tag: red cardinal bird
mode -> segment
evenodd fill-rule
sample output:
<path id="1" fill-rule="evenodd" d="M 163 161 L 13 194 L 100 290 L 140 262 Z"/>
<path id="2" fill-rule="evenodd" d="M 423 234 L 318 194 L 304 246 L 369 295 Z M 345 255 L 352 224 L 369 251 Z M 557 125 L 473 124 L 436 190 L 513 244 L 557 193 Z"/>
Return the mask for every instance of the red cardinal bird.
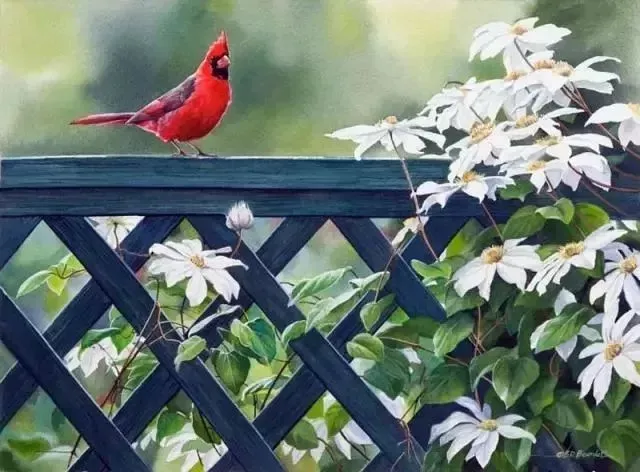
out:
<path id="1" fill-rule="evenodd" d="M 178 144 L 182 142 L 193 148 L 197 155 L 207 155 L 189 141 L 204 137 L 217 126 L 230 105 L 232 92 L 229 80 L 229 52 L 226 35 L 223 31 L 211 46 L 195 73 L 186 78 L 182 83 L 136 112 L 97 114 L 75 120 L 70 124 L 81 125 L 134 125 L 155 135 L 164 142 L 170 143 L 176 148 L 178 155 L 187 155 Z"/>

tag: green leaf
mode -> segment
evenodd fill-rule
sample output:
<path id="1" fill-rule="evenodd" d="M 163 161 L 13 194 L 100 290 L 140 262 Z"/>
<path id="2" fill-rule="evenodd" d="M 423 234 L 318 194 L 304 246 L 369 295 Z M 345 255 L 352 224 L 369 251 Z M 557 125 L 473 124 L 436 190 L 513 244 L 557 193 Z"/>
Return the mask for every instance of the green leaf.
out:
<path id="1" fill-rule="evenodd" d="M 465 395 L 469 390 L 469 376 L 467 368 L 465 366 L 450 364 L 442 364 L 433 369 L 427 376 L 424 394 L 422 398 L 425 403 L 430 404 L 442 404 L 451 403 L 461 396 Z"/>
<path id="2" fill-rule="evenodd" d="M 536 415 L 540 415 L 545 408 L 553 403 L 554 399 L 554 391 L 557 384 L 557 380 L 555 377 L 548 375 L 544 375 L 539 377 L 529 390 L 525 398 L 532 412 Z"/>
<path id="3" fill-rule="evenodd" d="M 465 313 L 460 313 L 449 319 L 438 328 L 433 338 L 435 353 L 440 356 L 443 356 L 454 350 L 456 346 L 473 332 L 474 325 L 474 321 L 472 317 Z"/>
<path id="4" fill-rule="evenodd" d="M 360 293 L 356 290 L 349 290 L 334 298 L 330 297 L 322 300 L 316 303 L 307 315 L 306 332 L 314 328 L 319 328 L 323 325 L 332 324 L 340 320 L 349 309 L 353 299 Z"/>
<path id="5" fill-rule="evenodd" d="M 456 454 L 452 459 L 451 462 L 448 461 L 447 456 L 448 445 L 440 446 L 436 443 L 435 443 L 430 446 L 425 455 L 422 467 L 422 472 L 461 472 L 463 469 L 464 454 L 460 453 Z"/>
<path id="6" fill-rule="evenodd" d="M 637 451 L 640 446 L 640 427 L 634 421 L 627 419 L 617 421 L 612 425 L 599 433 L 597 439 L 597 444 L 600 450 L 613 460 L 626 467 L 626 464 L 637 459 Z"/>
<path id="7" fill-rule="evenodd" d="M 21 457 L 27 460 L 32 461 L 41 455 L 49 451 L 53 447 L 52 440 L 42 434 L 36 434 L 36 435 L 13 438 L 8 438 L 7 442 L 11 450 L 17 453 Z"/>
<path id="8" fill-rule="evenodd" d="M 532 450 L 533 442 L 525 438 L 520 439 L 505 439 L 505 455 L 507 459 L 515 469 L 519 469 L 529 462 Z M 523 424 L 517 425 L 535 436 L 542 425 L 542 421 L 540 417 L 535 417 Z"/>
<path id="9" fill-rule="evenodd" d="M 543 413 L 544 417 L 559 426 L 566 429 L 571 430 L 591 431 L 594 421 L 592 413 L 587 404 L 583 399 L 579 398 L 577 392 L 566 391 L 558 396 L 554 403 L 545 409 Z"/>
<path id="10" fill-rule="evenodd" d="M 212 361 L 216 372 L 224 384 L 228 387 L 230 391 L 237 395 L 242 387 L 247 378 L 250 367 L 250 360 L 234 351 L 226 352 L 216 349 L 213 354 Z"/>
<path id="11" fill-rule="evenodd" d="M 394 348 L 404 348 L 412 344 L 418 344 L 420 337 L 428 338 L 432 338 L 440 325 L 434 320 L 428 317 L 417 317 L 408 319 L 401 325 L 392 326 L 382 331 L 378 334 L 378 338 L 381 339 L 386 346 Z"/>
<path id="12" fill-rule="evenodd" d="M 511 407 L 522 395 L 528 387 L 532 385 L 539 376 L 539 366 L 535 360 L 528 358 L 505 358 L 498 361 L 493 368 L 493 384 L 496 392 L 507 408 Z"/>
<path id="13" fill-rule="evenodd" d="M 380 272 L 374 273 L 364 278 L 353 279 L 349 281 L 350 285 L 354 288 L 358 290 L 361 295 L 369 291 L 378 291 L 382 289 L 388 281 L 390 274 L 387 270 L 386 272 Z"/>
<path id="14" fill-rule="evenodd" d="M 299 320 L 295 322 L 288 325 L 282 333 L 282 343 L 286 346 L 292 341 L 300 337 L 305 334 L 306 320 Z"/>
<path id="15" fill-rule="evenodd" d="M 17 293 L 16 298 L 19 298 L 35 290 L 44 284 L 47 280 L 47 279 L 53 275 L 49 268 L 35 273 L 25 280 L 20 286 Z"/>
<path id="16" fill-rule="evenodd" d="M 166 410 L 164 410 L 158 418 L 156 436 L 156 442 L 160 442 L 164 438 L 176 434 L 182 429 L 186 422 L 186 419 L 183 415 Z"/>
<path id="17" fill-rule="evenodd" d="M 513 355 L 511 350 L 503 347 L 495 347 L 472 359 L 469 365 L 469 373 L 470 383 L 472 390 L 475 390 L 481 378 L 492 370 L 496 362 L 501 359 Z"/>
<path id="18" fill-rule="evenodd" d="M 614 413 L 618 410 L 630 391 L 631 389 L 631 384 L 617 375 L 612 378 L 609 389 L 604 399 L 604 403 L 611 412 Z"/>
<path id="19" fill-rule="evenodd" d="M 350 416 L 342 406 L 338 403 L 334 403 L 326 410 L 325 415 L 325 421 L 327 426 L 329 438 L 340 432 L 347 424 L 350 420 Z"/>
<path id="20" fill-rule="evenodd" d="M 58 296 L 62 294 L 66 287 L 69 279 L 67 278 L 62 278 L 54 273 L 49 276 L 46 280 L 47 285 L 50 290 Z"/>
<path id="21" fill-rule="evenodd" d="M 271 324 L 262 318 L 258 318 L 250 321 L 247 325 L 252 333 L 250 341 L 250 345 L 246 346 L 257 355 L 258 360 L 262 361 L 263 364 L 267 364 L 274 360 L 277 353 L 277 340 L 275 331 Z"/>
<path id="22" fill-rule="evenodd" d="M 575 210 L 571 201 L 566 198 L 561 198 L 551 206 L 542 207 L 537 209 L 536 213 L 541 215 L 544 218 L 548 220 L 559 220 L 568 225 L 573 219 Z"/>
<path id="23" fill-rule="evenodd" d="M 362 333 L 355 336 L 352 340 L 348 342 L 346 347 L 349 355 L 354 358 L 360 358 L 373 360 L 379 362 L 383 360 L 384 356 L 384 345 L 381 340 L 370 334 L 366 333 Z"/>
<path id="24" fill-rule="evenodd" d="M 98 343 L 104 339 L 120 333 L 121 328 L 105 328 L 103 329 L 93 329 L 88 331 L 83 337 L 81 341 L 81 349 L 85 349 Z"/>
<path id="25" fill-rule="evenodd" d="M 344 268 L 328 271 L 309 279 L 302 280 L 295 285 L 292 291 L 289 307 L 293 305 L 297 302 L 311 296 L 323 291 L 337 284 L 346 274 L 352 270 L 351 266 Z"/>
<path id="26" fill-rule="evenodd" d="M 574 221 L 577 227 L 581 229 L 585 234 L 589 234 L 596 229 L 609 222 L 609 216 L 605 210 L 593 204 L 580 202 L 575 205 L 575 212 Z"/>
<path id="27" fill-rule="evenodd" d="M 390 294 L 376 301 L 365 304 L 360 311 L 360 317 L 366 331 L 370 331 L 375 326 L 383 312 L 390 308 L 393 303 L 395 297 L 394 294 Z"/>
<path id="28" fill-rule="evenodd" d="M 625 451 L 624 444 L 622 439 L 613 428 L 606 428 L 598 434 L 597 441 L 598 448 L 611 459 L 625 467 L 626 467 Z"/>
<path id="29" fill-rule="evenodd" d="M 182 362 L 194 360 L 202 351 L 204 351 L 207 347 L 206 341 L 202 338 L 196 335 L 194 335 L 181 342 L 177 350 L 177 354 L 174 363 L 177 369 Z"/>
<path id="30" fill-rule="evenodd" d="M 412 260 L 411 263 L 412 267 L 424 281 L 428 282 L 439 279 L 449 280 L 453 272 L 453 268 L 451 264 L 448 260 L 436 262 L 431 264 L 427 264 L 419 260 Z"/>
<path id="31" fill-rule="evenodd" d="M 572 303 L 565 307 L 562 311 L 559 316 L 552 318 L 545 327 L 540 337 L 536 346 L 536 351 L 540 352 L 554 348 L 578 334 L 580 328 L 584 325 L 596 315 L 595 311 L 590 307 L 576 303 Z"/>
<path id="32" fill-rule="evenodd" d="M 287 375 L 273 375 L 268 377 L 260 379 L 246 386 L 242 391 L 241 398 L 243 401 L 251 395 L 259 393 L 263 391 L 274 390 L 281 388 L 288 381 L 290 377 Z"/>
<path id="33" fill-rule="evenodd" d="M 521 318 L 517 334 L 518 352 L 518 356 L 523 357 L 529 356 L 532 353 L 530 345 L 531 345 L 530 339 L 533 332 L 538 325 L 539 325 L 536 312 L 527 311 Z"/>
<path id="34" fill-rule="evenodd" d="M 135 336 L 135 331 L 131 325 L 127 324 L 117 329 L 118 329 L 118 332 L 112 335 L 111 339 L 118 353 L 120 353 L 131 343 Z"/>
<path id="35" fill-rule="evenodd" d="M 313 425 L 306 420 L 302 419 L 289 433 L 285 438 L 285 442 L 296 449 L 301 450 L 308 450 L 313 449 L 318 446 L 319 442 Z"/>
<path id="36" fill-rule="evenodd" d="M 466 311 L 477 308 L 485 303 L 485 301 L 476 291 L 467 293 L 463 298 L 459 296 L 453 286 L 450 284 L 439 283 L 439 284 L 430 286 L 430 290 L 439 302 L 443 304 L 448 317 L 450 317 L 462 311 Z"/>
<path id="37" fill-rule="evenodd" d="M 192 425 L 195 433 L 199 437 L 204 441 L 209 444 L 216 445 L 221 444 L 222 441 L 220 437 L 205 417 L 194 407 L 192 411 Z"/>
<path id="38" fill-rule="evenodd" d="M 382 362 L 379 362 L 365 372 L 364 379 L 372 385 L 380 389 L 392 399 L 396 398 L 403 390 L 405 386 L 410 380 L 410 364 L 403 353 L 394 349 L 385 349 L 385 354 Z"/>
<path id="39" fill-rule="evenodd" d="M 523 202 L 525 201 L 525 197 L 534 191 L 535 191 L 535 188 L 531 182 L 527 180 L 517 180 L 514 185 L 509 185 L 505 188 L 499 190 L 498 192 L 500 197 L 504 200 L 517 199 Z"/>
<path id="40" fill-rule="evenodd" d="M 509 239 L 526 238 L 536 233 L 542 229 L 545 221 L 543 217 L 536 212 L 537 208 L 534 206 L 525 206 L 516 211 L 509 219 L 505 225 L 502 234 L 505 239 Z"/>
<path id="41" fill-rule="evenodd" d="M 451 240 L 447 246 L 445 251 L 447 258 L 460 255 L 471 250 L 478 235 L 483 231 L 483 226 L 475 219 L 469 219 L 461 229 Z"/>

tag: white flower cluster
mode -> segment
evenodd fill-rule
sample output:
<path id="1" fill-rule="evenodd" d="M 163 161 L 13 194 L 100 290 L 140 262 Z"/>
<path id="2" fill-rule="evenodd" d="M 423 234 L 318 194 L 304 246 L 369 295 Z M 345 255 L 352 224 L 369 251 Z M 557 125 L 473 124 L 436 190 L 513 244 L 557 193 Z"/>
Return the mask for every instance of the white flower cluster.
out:
<path id="1" fill-rule="evenodd" d="M 538 192 L 552 192 L 563 184 L 574 192 L 581 183 L 608 191 L 611 187 L 611 169 L 601 150 L 618 146 L 624 149 L 631 143 L 640 145 L 640 104 L 613 104 L 592 112 L 582 96 L 582 90 L 611 95 L 618 74 L 593 68 L 604 63 L 621 62 L 614 57 L 596 56 L 574 65 L 555 57 L 550 47 L 571 33 L 568 29 L 549 24 L 536 26 L 538 18 L 529 18 L 510 24 L 495 21 L 475 30 L 468 60 L 493 58 L 501 54 L 505 70 L 503 78 L 479 82 L 475 78 L 449 85 L 430 99 L 418 116 L 405 121 L 391 116 L 373 126 L 359 125 L 337 131 L 327 136 L 356 141 L 356 159 L 378 142 L 389 151 L 404 149 L 408 154 L 423 155 L 428 140 L 445 150 L 441 157 L 450 161 L 448 179 L 446 183 L 424 182 L 412 193 L 421 218 L 427 218 L 434 206 L 444 207 L 454 194 L 461 192 L 484 204 L 485 199 L 496 200 L 497 191 L 515 183 L 515 179 L 528 180 Z M 551 284 L 559 285 L 572 268 L 593 270 L 599 253 L 604 256 L 605 276 L 590 289 L 590 303 L 603 299 L 604 312 L 596 316 L 573 337 L 555 348 L 558 355 L 566 361 L 575 350 L 579 337 L 588 342 L 578 358 L 594 357 L 578 378 L 582 398 L 592 390 L 597 404 L 602 401 L 610 387 L 613 373 L 640 387 L 640 375 L 634 363 L 640 361 L 640 326 L 635 315 L 640 313 L 640 254 L 616 240 L 628 232 L 612 222 L 604 225 L 579 240 L 562 245 L 543 262 L 537 252 L 538 246 L 521 244 L 524 239 L 506 239 L 499 245 L 489 247 L 453 274 L 454 288 L 461 297 L 476 287 L 481 297 L 488 301 L 495 276 L 523 291 L 534 291 L 541 295 L 547 293 Z M 471 399 L 463 398 L 457 402 L 472 412 L 473 416 L 458 411 L 432 429 L 431 442 L 439 438 L 442 445 L 452 442 L 447 454 L 449 460 L 469 444 L 466 460 L 475 457 L 483 468 L 488 464 L 500 437 L 535 439 L 530 433 L 511 425 L 525 418 L 512 414 L 493 420 L 487 404 L 483 408 Z M 572 293 L 562 288 L 554 306 L 556 315 L 576 300 Z M 589 131 L 571 133 L 566 125 L 584 113 Z M 451 128 L 466 133 L 465 137 L 447 146 L 443 133 Z M 537 328 L 531 338 L 531 349 L 536 348 L 548 322 Z M 617 138 L 601 124 L 611 122 L 619 123 Z M 631 309 L 619 317 L 620 302 L 624 302 Z M 534 273 L 528 282 L 527 271 Z"/>

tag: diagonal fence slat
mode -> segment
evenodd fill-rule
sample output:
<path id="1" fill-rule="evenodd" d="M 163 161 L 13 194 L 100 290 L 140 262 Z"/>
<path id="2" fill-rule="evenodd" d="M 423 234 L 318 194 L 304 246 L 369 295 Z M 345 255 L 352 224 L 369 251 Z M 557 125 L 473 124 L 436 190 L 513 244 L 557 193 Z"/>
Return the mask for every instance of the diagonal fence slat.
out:
<path id="1" fill-rule="evenodd" d="M 160 339 L 151 344 L 149 348 L 158 360 L 171 374 L 202 413 L 215 427 L 229 449 L 243 465 L 248 472 L 270 470 L 276 471 L 284 470 L 272 451 L 255 429 L 233 402 L 218 381 L 210 373 L 199 358 L 183 364 L 179 371 L 173 366 L 180 336 L 175 331 L 166 335 L 177 342 L 170 342 L 164 339 Z M 135 276 L 84 219 L 76 217 L 52 217 L 45 220 L 60 239 L 68 246 L 109 297 L 120 312 L 140 334 L 150 315 L 158 316 L 158 322 L 167 321 L 159 308 Z"/>
<path id="2" fill-rule="evenodd" d="M 84 334 L 92 327 L 111 305 L 111 300 L 104 293 L 97 282 L 92 280 L 87 283 L 44 332 L 44 337 L 52 346 L 58 355 L 63 356 L 79 342 Z M 147 258 L 131 254 L 146 253 L 153 243 L 164 240 L 180 222 L 181 217 L 146 217 L 125 239 L 122 245 L 125 262 L 135 271 L 142 267 Z M 20 408 L 37 389 L 38 383 L 21 364 L 15 364 L 0 382 L 0 396 L 3 400 L 0 404 L 0 430 L 2 430 Z"/>
<path id="3" fill-rule="evenodd" d="M 102 459 L 113 470 L 137 472 L 146 472 L 150 470 L 135 452 L 121 433 L 103 413 L 90 396 L 68 370 L 63 362 L 31 323 L 13 303 L 4 291 L 0 288 L 0 339 L 22 365 L 27 369 L 75 428 L 90 445 L 99 449 Z"/>
<path id="4" fill-rule="evenodd" d="M 405 456 L 401 444 L 405 439 L 405 432 L 395 419 L 378 400 L 373 393 L 358 377 L 345 360 L 319 332 L 313 330 L 291 343 L 291 347 L 314 373 L 388 458 L 393 462 L 398 461 L 398 466 L 407 471 L 420 470 L 412 459 Z M 251 250 L 245 244 L 239 244 L 238 257 L 248 265 L 247 271 L 231 269 L 233 275 L 250 295 L 279 331 L 283 331 L 291 322 L 304 318 L 302 314 L 296 306 L 288 306 L 289 298 L 278 282 Z M 234 234 L 225 227 L 223 218 L 191 217 L 190 221 L 209 246 L 229 245 L 234 242 Z"/>
<path id="5" fill-rule="evenodd" d="M 178 392 L 180 387 L 162 366 L 158 366 L 132 394 L 113 419 L 114 423 L 130 441 L 134 441 L 149 423 Z M 310 218 L 287 218 L 279 225 L 258 250 L 257 255 L 273 273 L 279 273 L 308 241 L 322 226 L 326 222 L 326 218 L 308 217 Z M 96 453 L 87 449 L 71 467 L 70 472 L 77 472 L 89 470 L 99 470 L 101 462 Z M 217 346 L 221 339 L 215 330 L 203 330 L 199 333 L 207 339 L 208 344 Z M 237 303 L 245 309 L 249 308 L 253 301 L 242 289 Z M 205 311 L 198 320 L 215 312 L 220 303 L 219 297 Z M 226 323 L 230 322 L 231 317 L 227 317 Z M 226 453 L 232 458 L 232 454 Z"/>
<path id="6" fill-rule="evenodd" d="M 4 217 L 0 217 L 0 269 L 2 269 L 24 241 L 39 223 L 40 218 L 34 217 L 14 218 Z"/>

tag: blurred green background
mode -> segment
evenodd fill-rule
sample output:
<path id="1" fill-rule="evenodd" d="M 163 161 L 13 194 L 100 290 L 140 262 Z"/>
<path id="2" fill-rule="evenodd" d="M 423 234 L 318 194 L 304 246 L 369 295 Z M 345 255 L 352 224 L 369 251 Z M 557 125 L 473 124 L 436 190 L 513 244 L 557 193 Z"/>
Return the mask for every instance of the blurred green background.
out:
<path id="1" fill-rule="evenodd" d="M 624 60 L 619 72 L 624 82 L 615 90 L 621 99 L 639 96 L 640 4 L 637 0 L 341 0 L 0 0 L 0 157 L 75 154 L 169 154 L 172 149 L 138 129 L 70 127 L 68 121 L 90 113 L 135 110 L 178 83 L 196 67 L 211 41 L 224 29 L 230 38 L 234 103 L 219 128 L 201 143 L 206 150 L 224 155 L 351 155 L 352 144 L 326 139 L 323 134 L 351 124 L 374 122 L 390 114 L 401 116 L 416 113 L 448 80 L 464 80 L 472 74 L 484 79 L 502 75 L 500 61 L 467 63 L 467 52 L 474 28 L 490 21 L 510 21 L 532 15 L 574 30 L 557 52 L 573 64 L 595 54 L 614 55 Z M 66 251 L 43 225 L 0 274 L 0 283 L 12 296 L 26 277 L 60 260 Z M 330 226 L 290 268 L 296 278 L 328 268 L 352 264 L 361 267 Z M 52 428 L 52 404 L 45 395 L 37 395 L 2 433 L 0 439 L 34 430 L 56 435 L 58 444 L 72 444 L 75 435 Z M 20 465 L 0 449 L 1 470 L 60 470 L 64 470 L 67 456 L 50 454 L 31 466 Z M 43 302 L 65 304 L 59 300 L 47 301 L 43 290 L 20 300 L 20 305 L 41 328 L 50 322 L 42 308 Z M 274 226 L 271 221 L 257 227 L 259 241 Z M 0 355 L 0 374 L 7 371 L 11 356 Z"/>

